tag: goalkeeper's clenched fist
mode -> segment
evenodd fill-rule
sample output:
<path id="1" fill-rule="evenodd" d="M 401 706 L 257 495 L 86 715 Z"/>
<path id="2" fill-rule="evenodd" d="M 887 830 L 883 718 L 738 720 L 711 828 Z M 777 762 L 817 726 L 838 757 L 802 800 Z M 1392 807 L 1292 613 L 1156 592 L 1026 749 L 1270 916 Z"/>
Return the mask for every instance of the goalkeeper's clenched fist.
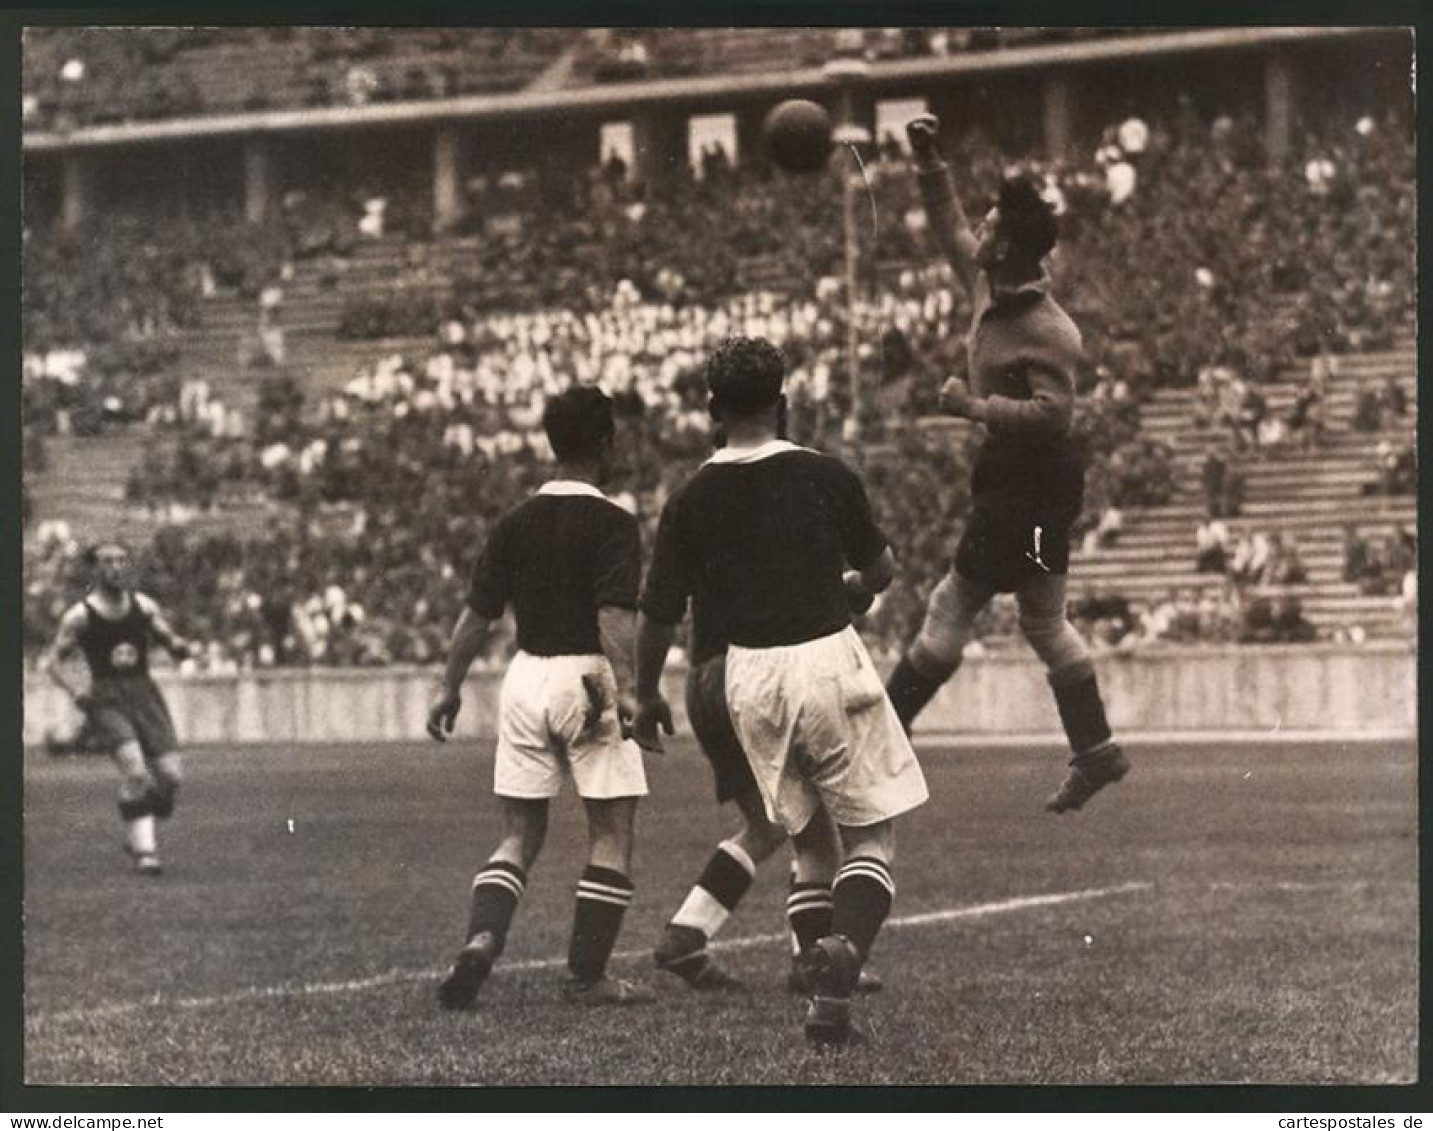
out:
<path id="1" fill-rule="evenodd" d="M 939 160 L 939 154 L 935 144 L 939 131 L 939 120 L 935 115 L 927 113 L 910 120 L 906 126 L 906 132 L 914 156 L 920 165 L 930 165 Z"/>

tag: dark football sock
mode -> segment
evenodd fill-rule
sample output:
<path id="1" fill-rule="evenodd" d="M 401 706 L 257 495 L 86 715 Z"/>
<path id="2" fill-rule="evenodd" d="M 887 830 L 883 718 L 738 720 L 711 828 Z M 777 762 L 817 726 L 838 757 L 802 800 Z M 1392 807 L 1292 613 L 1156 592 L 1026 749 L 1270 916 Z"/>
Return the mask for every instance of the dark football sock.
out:
<path id="1" fill-rule="evenodd" d="M 849 939 L 864 961 L 890 910 L 894 894 L 894 884 L 888 867 L 884 861 L 870 856 L 851 857 L 838 871 L 834 888 L 834 905 L 831 932 Z"/>
<path id="2" fill-rule="evenodd" d="M 1077 756 L 1094 752 L 1111 741 L 1111 734 L 1093 667 L 1086 662 L 1050 673 L 1049 679 L 1062 723 L 1071 749 Z"/>
<path id="3" fill-rule="evenodd" d="M 924 674 L 911 663 L 910 656 L 902 657 L 887 682 L 886 691 L 905 730 L 909 733 L 917 716 L 931 700 L 945 681 L 954 673 L 955 667 L 945 676 L 937 678 Z"/>
<path id="4" fill-rule="evenodd" d="M 746 852 L 735 841 L 727 841 L 719 846 L 708 861 L 699 879 L 671 921 L 674 926 L 694 928 L 710 941 L 728 918 L 752 884 L 755 866 Z"/>
<path id="5" fill-rule="evenodd" d="M 161 819 L 167 819 L 173 815 L 178 787 L 176 784 L 150 786 L 146 793 L 152 814 Z"/>
<path id="6" fill-rule="evenodd" d="M 154 813 L 152 797 L 147 792 L 138 797 L 129 799 L 123 798 L 118 801 L 118 808 L 122 819 L 128 822 Z"/>
<path id="7" fill-rule="evenodd" d="M 625 911 L 632 899 L 634 888 L 630 880 L 621 873 L 611 869 L 589 865 L 583 871 L 578 887 L 568 961 L 569 970 L 575 978 L 584 983 L 595 982 L 603 976 L 621 926 Z"/>
<path id="8" fill-rule="evenodd" d="M 504 943 L 513 917 L 525 890 L 525 872 L 519 865 L 502 860 L 492 860 L 474 877 L 467 937 L 471 939 L 480 933 L 489 932 L 496 937 L 500 950 Z"/>
<path id="9" fill-rule="evenodd" d="M 787 902 L 787 915 L 794 944 L 794 954 L 805 953 L 819 939 L 831 933 L 832 926 L 833 893 L 831 886 L 823 882 L 798 882 L 793 879 Z"/>

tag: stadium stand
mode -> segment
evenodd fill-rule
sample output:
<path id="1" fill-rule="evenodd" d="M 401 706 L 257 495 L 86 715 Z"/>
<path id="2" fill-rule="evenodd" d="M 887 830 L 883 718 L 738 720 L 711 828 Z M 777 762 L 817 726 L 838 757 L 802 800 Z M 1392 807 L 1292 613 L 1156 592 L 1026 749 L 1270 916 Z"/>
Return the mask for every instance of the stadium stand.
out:
<path id="1" fill-rule="evenodd" d="M 429 237 L 420 192 L 393 186 L 378 224 L 362 201 L 296 188 L 259 232 L 221 214 L 169 225 L 122 218 L 69 237 L 26 231 L 25 418 L 31 535 L 26 537 L 27 645 L 45 638 L 78 579 L 72 530 L 140 534 L 143 572 L 191 632 L 216 641 L 209 666 L 420 661 L 436 657 L 484 523 L 542 476 L 542 445 L 533 440 L 543 396 L 568 379 L 601 380 L 622 397 L 628 501 L 650 524 L 669 486 L 707 445 L 697 369 L 703 347 L 736 328 L 777 338 L 793 363 L 793 424 L 798 440 L 839 447 L 850 415 L 838 177 L 816 178 L 795 194 L 767 171 L 715 162 L 702 178 L 644 187 L 603 169 L 558 194 L 542 191 L 532 171 L 466 187 L 482 205 L 455 234 Z M 1063 210 L 1066 236 L 1055 272 L 1093 356 L 1079 426 L 1093 458 L 1076 602 L 1110 648 L 1207 639 L 1270 639 L 1266 614 L 1297 635 L 1358 639 L 1407 631 L 1405 528 L 1413 521 L 1411 430 L 1412 380 L 1412 142 L 1396 119 L 1301 132 L 1287 161 L 1271 167 L 1247 121 L 1142 121 L 1139 146 L 1117 125 L 1090 158 L 1031 167 Z M 863 232 L 868 292 L 858 308 L 866 397 L 861 461 L 902 556 L 899 580 L 866 621 L 868 634 L 887 652 L 907 638 L 964 506 L 964 432 L 930 416 L 938 378 L 963 366 L 958 334 L 969 314 L 946 272 L 929 267 L 904 158 L 885 150 L 869 166 L 875 232 Z M 153 67 L 212 72 L 198 98 L 211 111 L 243 105 L 241 63 L 261 48 L 287 77 L 362 65 L 382 80 L 365 97 L 388 97 L 388 75 L 461 46 L 435 31 L 410 42 L 358 32 L 337 38 L 256 34 L 252 43 L 187 31 L 166 47 L 141 39 L 84 68 L 95 83 L 139 50 Z M 1256 534 L 1296 539 L 1302 570 L 1260 564 L 1237 586 L 1221 570 L 1196 570 L 1195 529 L 1206 516 L 1202 462 L 1240 433 L 1252 449 L 1234 457 L 1245 494 L 1239 514 L 1222 517 L 1229 560 Z M 935 35 L 837 44 L 826 30 L 759 36 L 740 31 L 702 33 L 702 65 L 732 73 L 826 53 L 933 50 Z M 1307 373 L 1323 371 L 1323 437 L 1309 445 L 1242 422 L 1246 399 L 1271 425 L 1288 419 Z M 993 143 L 976 132 L 951 143 L 971 209 L 982 209 L 1006 163 Z M 1346 577 L 1342 524 L 1355 499 L 1378 575 Z M 574 42 L 536 34 L 513 52 L 530 80 Z M 27 54 L 27 72 L 62 68 L 90 42 L 77 32 Z M 637 35 L 652 69 L 680 65 L 682 33 Z M 573 58 L 574 83 L 597 55 L 624 47 L 591 39 Z M 1011 611 L 997 602 L 984 636 L 997 647 L 1011 626 Z M 974 31 L 956 49 L 998 49 Z M 1242 384 L 1247 390 L 1229 412 L 1219 398 Z M 268 83 L 275 105 L 302 95 Z"/>
<path id="2" fill-rule="evenodd" d="M 1130 34 L 1135 28 L 942 28 L 794 29 L 328 28 L 270 27 L 262 28 L 30 29 L 24 39 L 25 126 L 49 129 L 260 111 L 431 100 L 523 90 L 578 89 L 586 85 L 692 75 L 774 73 L 797 66 L 818 67 L 836 54 L 881 61 L 945 56 Z"/>

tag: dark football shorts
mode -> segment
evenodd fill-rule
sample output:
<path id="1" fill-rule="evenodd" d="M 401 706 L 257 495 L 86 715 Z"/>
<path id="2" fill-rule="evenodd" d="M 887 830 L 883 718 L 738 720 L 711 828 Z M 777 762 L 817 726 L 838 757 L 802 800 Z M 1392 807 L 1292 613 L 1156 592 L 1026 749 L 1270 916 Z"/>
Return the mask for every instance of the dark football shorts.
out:
<path id="1" fill-rule="evenodd" d="M 725 684 L 726 656 L 721 654 L 695 666 L 689 671 L 685 692 L 687 714 L 694 734 L 713 771 L 717 801 L 724 804 L 744 793 L 754 793 L 758 787 L 731 720 L 726 701 Z"/>
<path id="2" fill-rule="evenodd" d="M 88 711 L 98 741 L 113 749 L 128 741 L 138 741 L 145 757 L 151 759 L 177 750 L 178 743 L 170 713 L 157 686 L 148 675 L 138 675 L 96 680 L 90 692 L 91 704 Z"/>
<path id="3" fill-rule="evenodd" d="M 956 553 L 955 570 L 962 576 L 1006 593 L 1016 591 L 1027 581 L 1042 574 L 1067 574 L 1071 547 L 1070 533 L 1082 510 L 1084 474 L 1083 462 L 1069 445 L 1055 445 L 1036 456 L 1008 451 L 982 449 L 972 476 L 972 510 Z"/>

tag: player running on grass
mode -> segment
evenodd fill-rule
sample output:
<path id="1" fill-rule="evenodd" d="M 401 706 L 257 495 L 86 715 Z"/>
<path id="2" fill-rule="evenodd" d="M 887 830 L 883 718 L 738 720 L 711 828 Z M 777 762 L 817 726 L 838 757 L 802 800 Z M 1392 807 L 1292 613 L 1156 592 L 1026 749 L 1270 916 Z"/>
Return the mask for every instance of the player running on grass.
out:
<path id="1" fill-rule="evenodd" d="M 473 882 L 467 937 L 438 993 L 444 1009 L 469 1007 L 502 950 L 530 871 L 544 843 L 550 802 L 569 773 L 587 812 L 590 850 L 577 890 L 564 996 L 583 1004 L 634 1004 L 651 1000 L 644 986 L 606 976 L 606 968 L 634 889 L 630 878 L 635 811 L 647 789 L 641 750 L 622 733 L 635 711 L 633 662 L 636 608 L 641 568 L 637 520 L 600 492 L 612 452 L 614 426 L 610 399 L 594 386 L 574 387 L 548 401 L 542 422 L 563 474 L 498 520 L 473 571 L 467 603 L 455 627 L 446 672 L 432 702 L 426 730 L 443 742 L 455 726 L 465 674 L 486 644 L 489 626 L 511 605 L 516 619 L 518 652 L 510 664 L 500 695 L 494 791 L 499 798 L 505 832 Z"/>
<path id="2" fill-rule="evenodd" d="M 705 991 L 738 988 L 740 983 L 719 967 L 706 948 L 752 886 L 756 869 L 790 839 L 783 826 L 767 817 L 760 791 L 732 724 L 725 697 L 727 634 L 718 609 L 699 586 L 691 598 L 692 625 L 685 695 L 687 716 L 698 745 L 712 768 L 717 804 L 735 803 L 743 827 L 716 847 L 695 884 L 666 927 L 653 956 L 658 967 L 683 979 L 692 988 Z M 793 865 L 786 910 L 794 953 L 787 984 L 792 992 L 807 993 L 810 988 L 807 967 L 800 957 L 830 931 L 833 897 L 829 881 L 802 879 Z M 816 873 L 833 876 L 839 863 L 840 847 L 836 826 L 823 814 L 824 830 L 816 829 L 808 839 L 811 853 L 826 859 Z M 847 577 L 854 612 L 870 607 L 871 597 L 861 588 L 859 574 L 849 573 Z M 862 969 L 858 989 L 871 993 L 882 986 L 874 972 Z M 778 438 L 785 439 L 784 396 L 778 406 Z M 718 448 L 727 442 L 718 423 Z M 720 404 L 712 403 L 713 416 L 720 414 Z"/>
<path id="3" fill-rule="evenodd" d="M 174 727 L 165 700 L 149 673 L 148 658 L 151 641 L 161 644 L 176 661 L 190 656 L 190 646 L 172 629 L 157 603 L 130 585 L 131 559 L 126 546 L 112 540 L 90 548 L 85 560 L 95 571 L 95 584 L 87 596 L 64 613 L 53 645 L 41 662 L 41 669 L 77 703 L 99 741 L 110 748 L 121 775 L 118 804 L 125 831 L 124 845 L 139 873 L 154 876 L 163 871 L 157 845 L 156 820 L 168 819 L 173 813 L 181 777 L 181 761 Z M 67 660 L 82 654 L 90 677 L 88 687 L 65 671 Z"/>
<path id="4" fill-rule="evenodd" d="M 642 601 L 638 638 L 638 690 L 641 706 L 635 730 L 645 744 L 655 744 L 658 725 L 671 732 L 670 712 L 660 693 L 660 677 L 677 625 L 694 595 L 712 610 L 728 636 L 725 696 L 731 720 L 770 819 L 781 823 L 794 840 L 799 880 L 833 887 L 831 932 L 815 942 L 805 957 L 813 988 L 804 1028 L 812 1043 L 844 1044 L 850 1033 L 850 997 L 878 931 L 889 913 L 893 894 L 894 819 L 928 799 L 924 776 L 851 620 L 845 570 L 849 562 L 867 593 L 883 591 L 893 577 L 892 555 L 873 519 L 861 480 L 839 461 L 778 439 L 778 415 L 786 364 L 779 351 L 762 339 L 731 339 L 719 346 L 706 368 L 711 404 L 730 441 L 669 499 L 663 511 Z M 826 843 L 830 819 L 838 826 L 845 861 L 835 870 Z"/>
<path id="5" fill-rule="evenodd" d="M 972 511 L 950 572 L 931 592 L 923 627 L 888 681 L 887 690 L 906 729 L 958 668 L 976 616 L 996 592 L 1015 592 L 1022 632 L 1044 664 L 1072 752 L 1069 774 L 1045 807 L 1056 813 L 1080 809 L 1098 790 L 1125 777 L 1130 764 L 1111 736 L 1088 648 L 1065 615 L 1070 530 L 1081 511 L 1085 468 L 1070 434 L 1076 373 L 1083 354 L 1079 329 L 1049 294 L 1050 281 L 1042 262 L 1057 242 L 1057 219 L 1029 180 L 1005 180 L 997 202 L 973 233 L 937 146 L 938 119 L 924 114 L 907 125 L 929 227 L 971 297 L 974 309 L 967 341 L 970 383 L 951 377 L 940 392 L 944 411 L 985 425 L 987 433 L 971 476 Z"/>

